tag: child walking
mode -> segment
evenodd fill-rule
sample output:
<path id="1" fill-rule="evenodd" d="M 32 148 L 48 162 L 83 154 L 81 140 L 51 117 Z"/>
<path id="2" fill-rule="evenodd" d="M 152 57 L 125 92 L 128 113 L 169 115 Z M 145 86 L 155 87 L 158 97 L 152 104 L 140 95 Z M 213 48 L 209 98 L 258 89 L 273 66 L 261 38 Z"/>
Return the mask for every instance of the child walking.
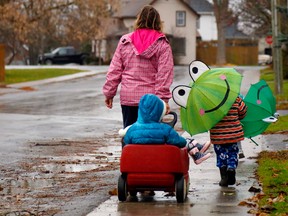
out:
<path id="1" fill-rule="evenodd" d="M 141 97 L 139 104 L 138 117 L 136 122 L 130 126 L 119 132 L 120 135 L 125 135 L 123 140 L 124 142 L 124 146 L 128 144 L 165 144 L 174 145 L 180 148 L 187 147 L 189 153 L 193 159 L 195 164 L 199 164 L 210 157 L 212 155 L 209 153 L 205 153 L 211 144 L 210 142 L 207 142 L 203 145 L 199 144 L 196 140 L 192 139 L 186 139 L 178 134 L 176 130 L 168 124 L 160 122 L 163 117 L 166 113 L 166 103 L 154 94 L 146 94 Z"/>
<path id="2" fill-rule="evenodd" d="M 147 93 L 152 93 L 156 95 L 164 101 L 165 101 L 167 108 L 167 113 L 170 110 L 168 102 L 172 96 L 170 90 L 171 85 L 173 81 L 174 71 L 174 66 L 172 49 L 167 38 L 163 32 L 163 23 L 157 10 L 150 5 L 147 5 L 142 8 L 137 17 L 135 24 L 135 29 L 133 32 L 123 35 L 119 41 L 118 45 L 112 59 L 103 88 L 103 93 L 105 96 L 105 103 L 108 108 L 111 109 L 113 105 L 113 99 L 117 92 L 118 86 L 121 85 L 120 92 L 120 99 L 123 121 L 123 129 L 137 121 L 138 105 L 141 96 Z"/>
<path id="3" fill-rule="evenodd" d="M 240 120 L 244 118 L 247 111 L 247 107 L 244 102 L 240 97 L 237 97 L 234 103 L 230 109 L 227 115 L 210 130 L 210 137 L 211 141 L 214 145 L 214 150 L 216 154 L 217 162 L 216 166 L 219 168 L 220 172 L 221 180 L 218 185 L 226 187 L 229 185 L 234 185 L 236 182 L 236 169 L 238 165 L 238 155 L 239 149 L 237 143 L 244 139 L 244 134 L 242 126 Z"/>

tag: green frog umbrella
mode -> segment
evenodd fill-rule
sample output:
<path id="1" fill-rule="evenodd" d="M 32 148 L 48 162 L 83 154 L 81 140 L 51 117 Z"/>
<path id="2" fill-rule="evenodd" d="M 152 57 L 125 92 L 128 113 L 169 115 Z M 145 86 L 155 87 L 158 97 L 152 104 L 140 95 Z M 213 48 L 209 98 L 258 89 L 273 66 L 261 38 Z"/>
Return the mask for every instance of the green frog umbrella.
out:
<path id="1" fill-rule="evenodd" d="M 245 96 L 244 101 L 248 108 L 247 113 L 245 117 L 241 122 L 243 124 L 244 136 L 250 138 L 258 135 L 264 132 L 270 124 L 277 121 L 278 114 L 276 112 L 276 100 L 272 92 L 267 83 L 263 79 L 255 84 L 252 84 L 248 91 L 247 95 Z"/>
<path id="2" fill-rule="evenodd" d="M 183 85 L 176 86 L 172 91 L 173 99 L 181 108 L 180 113 L 180 117 L 183 129 L 187 131 L 191 135 L 195 135 L 199 133 L 206 132 L 212 128 L 216 124 L 226 115 L 239 94 L 241 85 L 242 77 L 234 68 L 216 68 L 210 69 L 207 65 L 200 61 L 193 61 L 189 66 L 189 71 L 192 81 L 189 86 Z"/>

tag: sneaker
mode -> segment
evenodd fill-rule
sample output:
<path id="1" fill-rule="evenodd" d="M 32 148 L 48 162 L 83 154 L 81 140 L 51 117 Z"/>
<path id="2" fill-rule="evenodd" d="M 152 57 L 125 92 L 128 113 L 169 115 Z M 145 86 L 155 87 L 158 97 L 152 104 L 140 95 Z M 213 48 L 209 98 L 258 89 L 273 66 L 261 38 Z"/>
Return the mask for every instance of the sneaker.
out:
<path id="1" fill-rule="evenodd" d="M 187 138 L 186 140 L 187 144 L 186 145 L 188 149 L 188 152 L 195 147 L 202 153 L 206 152 L 209 148 L 212 143 L 209 141 L 208 141 L 204 144 L 203 145 L 199 144 L 196 140 L 191 138 Z"/>
<path id="2" fill-rule="evenodd" d="M 199 152 L 191 152 L 194 150 L 192 149 L 193 150 L 189 152 L 189 153 L 193 159 L 195 164 L 197 165 L 208 159 L 211 155 L 211 153 L 202 153 L 198 151 Z"/>
<path id="3" fill-rule="evenodd" d="M 209 148 L 212 143 L 209 141 L 206 142 L 206 143 L 202 145 L 198 143 L 195 145 L 201 153 L 205 153 Z"/>

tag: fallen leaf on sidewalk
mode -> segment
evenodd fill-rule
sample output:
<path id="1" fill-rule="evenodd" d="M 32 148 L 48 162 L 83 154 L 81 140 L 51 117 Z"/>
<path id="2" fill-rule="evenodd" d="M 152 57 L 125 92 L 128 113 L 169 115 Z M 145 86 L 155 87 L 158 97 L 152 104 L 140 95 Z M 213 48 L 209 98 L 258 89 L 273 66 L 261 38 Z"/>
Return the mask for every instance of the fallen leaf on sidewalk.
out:
<path id="1" fill-rule="evenodd" d="M 117 189 L 118 188 L 114 188 L 114 189 L 109 191 L 109 195 L 116 196 L 118 194 Z"/>
<path id="2" fill-rule="evenodd" d="M 246 200 L 242 201 L 237 205 L 242 206 L 246 206 L 251 208 L 252 207 L 257 207 L 257 204 L 253 202 Z"/>
<path id="3" fill-rule="evenodd" d="M 26 91 L 35 91 L 36 89 L 32 87 L 28 86 L 23 87 L 19 88 L 19 89 Z"/>

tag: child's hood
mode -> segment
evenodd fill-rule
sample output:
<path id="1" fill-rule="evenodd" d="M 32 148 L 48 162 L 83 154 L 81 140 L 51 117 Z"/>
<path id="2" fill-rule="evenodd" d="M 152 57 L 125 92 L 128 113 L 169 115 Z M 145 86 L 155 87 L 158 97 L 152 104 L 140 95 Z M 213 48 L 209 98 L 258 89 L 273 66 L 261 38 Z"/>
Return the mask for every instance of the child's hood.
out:
<path id="1" fill-rule="evenodd" d="M 142 123 L 147 123 L 158 122 L 162 119 L 166 112 L 166 106 L 165 102 L 155 95 L 153 94 L 144 94 L 146 95 L 142 96 L 139 103 L 138 116 L 137 122 Z"/>
<path id="2" fill-rule="evenodd" d="M 135 31 L 124 36 L 122 40 L 121 40 L 123 44 L 128 43 L 132 43 L 134 48 L 133 49 L 136 55 L 141 55 L 142 57 L 149 58 L 159 49 L 156 49 L 157 45 L 155 42 L 159 39 L 162 38 L 166 40 L 167 40 L 165 35 L 155 30 L 149 29 L 139 29 Z"/>

